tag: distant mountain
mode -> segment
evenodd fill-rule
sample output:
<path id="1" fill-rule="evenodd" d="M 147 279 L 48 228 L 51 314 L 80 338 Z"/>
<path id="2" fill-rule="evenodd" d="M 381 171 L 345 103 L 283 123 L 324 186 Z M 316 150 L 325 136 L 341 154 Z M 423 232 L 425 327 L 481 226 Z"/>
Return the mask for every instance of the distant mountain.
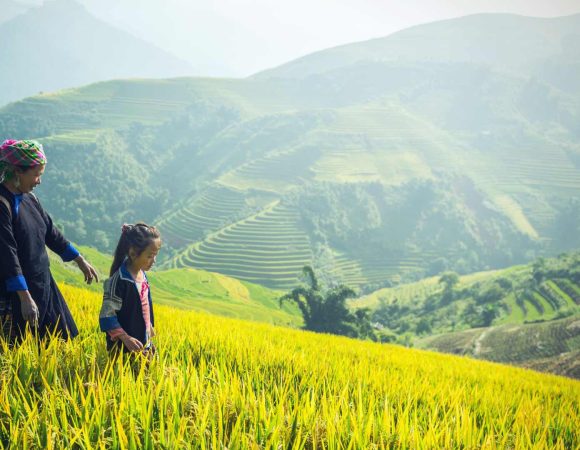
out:
<path id="1" fill-rule="evenodd" d="M 518 64 L 490 64 L 465 60 L 470 51 L 475 54 L 483 47 L 471 39 L 448 49 L 447 60 L 368 59 L 376 44 L 355 44 L 359 57 L 304 77 L 259 76 L 246 79 L 181 78 L 168 80 L 132 80 L 103 82 L 58 93 L 41 95 L 10 104 L 0 110 L 0 135 L 37 137 L 44 142 L 51 162 L 39 194 L 73 240 L 110 250 L 122 222 L 141 219 L 157 223 L 163 232 L 167 267 L 193 267 L 218 272 L 283 290 L 297 285 L 303 264 L 313 265 L 328 283 L 342 282 L 368 292 L 393 283 L 418 279 L 447 270 L 465 273 L 510 265 L 580 247 L 580 93 L 574 73 L 575 57 L 564 57 L 553 44 L 543 54 L 542 76 L 515 67 L 533 67 L 537 54 L 522 50 Z M 481 17 L 487 28 L 477 29 L 477 15 L 424 26 L 458 37 L 456 29 L 494 41 L 497 31 L 522 18 L 499 15 Z M 555 19 L 547 42 L 567 42 L 571 29 L 561 24 L 571 19 Z M 400 54 L 425 54 L 428 39 L 411 44 L 399 38 Z M 520 32 L 538 47 L 538 29 L 525 26 Z M 413 33 L 438 37 L 418 27 Z M 323 52 L 316 67 L 326 67 Z M 504 44 L 494 43 L 500 55 Z"/>
<path id="2" fill-rule="evenodd" d="M 359 63 L 393 63 L 401 65 L 411 63 L 466 63 L 504 70 L 527 75 L 541 75 L 542 65 L 556 58 L 569 58 L 578 62 L 580 55 L 580 14 L 556 18 L 536 18 L 505 14 L 478 14 L 457 19 L 453 19 L 415 26 L 385 37 L 341 46 L 313 53 L 278 67 L 258 73 L 254 77 L 306 78 L 345 68 Z"/>
<path id="3" fill-rule="evenodd" d="M 121 30 L 114 28 L 90 15 L 85 8 L 72 0 L 46 1 L 43 6 L 30 9 L 6 22 L 0 24 L 0 59 L 4 68 L 0 73 L 0 104 L 15 100 L 38 93 L 77 86 L 100 80 L 133 77 L 167 77 L 187 74 L 191 72 L 189 64 Z M 8 2 L 13 11 L 17 11 L 18 4 Z"/>

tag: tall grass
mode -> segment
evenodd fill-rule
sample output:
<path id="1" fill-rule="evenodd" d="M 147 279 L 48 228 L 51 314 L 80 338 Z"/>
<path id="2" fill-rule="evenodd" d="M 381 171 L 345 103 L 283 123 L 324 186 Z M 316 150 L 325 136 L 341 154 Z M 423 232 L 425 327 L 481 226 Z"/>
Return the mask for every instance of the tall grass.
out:
<path id="1" fill-rule="evenodd" d="M 291 330 L 159 307 L 156 311 L 158 358 L 148 365 L 109 359 L 97 323 L 100 295 L 64 285 L 63 290 L 82 333 L 71 343 L 55 341 L 41 348 L 30 338 L 13 351 L 0 339 L 0 444 L 5 448 L 222 448 L 315 449 L 452 448 L 578 448 L 580 382 L 474 360 Z"/>

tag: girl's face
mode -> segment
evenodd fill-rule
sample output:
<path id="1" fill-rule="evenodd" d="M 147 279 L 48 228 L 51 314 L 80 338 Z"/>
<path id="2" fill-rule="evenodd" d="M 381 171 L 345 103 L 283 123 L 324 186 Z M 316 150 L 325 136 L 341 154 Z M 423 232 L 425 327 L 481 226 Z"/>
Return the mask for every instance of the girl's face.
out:
<path id="1" fill-rule="evenodd" d="M 17 189 L 22 193 L 30 193 L 37 186 L 41 184 L 41 177 L 43 174 L 45 169 L 45 165 L 40 165 L 22 171 L 22 170 L 17 169 L 15 175 L 18 180 L 18 184 Z"/>
<path id="2" fill-rule="evenodd" d="M 156 257 L 161 247 L 161 239 L 156 239 L 151 242 L 147 248 L 137 256 L 137 251 L 132 246 L 129 251 L 129 255 L 132 263 L 131 265 L 136 269 L 146 271 L 150 270 L 156 261 Z"/>

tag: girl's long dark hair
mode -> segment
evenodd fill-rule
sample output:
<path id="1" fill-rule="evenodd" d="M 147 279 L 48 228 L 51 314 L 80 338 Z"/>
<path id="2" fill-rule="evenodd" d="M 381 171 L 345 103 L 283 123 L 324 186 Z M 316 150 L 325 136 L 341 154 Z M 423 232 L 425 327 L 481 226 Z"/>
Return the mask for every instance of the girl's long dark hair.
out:
<path id="1" fill-rule="evenodd" d="M 139 255 L 155 240 L 160 238 L 160 232 L 154 227 L 141 222 L 134 224 L 127 224 L 123 225 L 121 235 L 114 254 L 114 259 L 110 271 L 110 276 L 112 276 L 119 268 L 129 253 L 131 247 L 137 251 L 137 255 Z"/>

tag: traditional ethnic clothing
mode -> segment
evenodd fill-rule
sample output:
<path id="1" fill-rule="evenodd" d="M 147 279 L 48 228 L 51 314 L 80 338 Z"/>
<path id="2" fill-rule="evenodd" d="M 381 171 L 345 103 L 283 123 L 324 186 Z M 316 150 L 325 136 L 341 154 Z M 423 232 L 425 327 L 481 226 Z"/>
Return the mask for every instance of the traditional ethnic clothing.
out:
<path id="1" fill-rule="evenodd" d="M 18 195 L 12 193 L 4 186 L 0 184 L 0 196 L 6 198 L 8 205 L 0 201 L 0 253 L 2 257 L 0 263 L 0 287 L 5 293 L 3 297 L 7 299 L 9 308 L 11 307 L 16 334 L 20 335 L 25 330 L 26 322 L 22 317 L 19 298 L 15 292 L 28 289 L 39 310 L 38 333 L 41 338 L 48 332 L 55 331 L 64 338 L 72 338 L 79 333 L 64 299 L 50 273 L 48 256 L 46 246 L 59 255 L 65 261 L 71 261 L 80 254 L 63 236 L 53 223 L 51 217 L 45 212 L 37 198 L 32 194 L 27 193 Z"/>
<path id="2" fill-rule="evenodd" d="M 126 266 L 124 261 L 119 268 L 104 284 L 104 291 L 103 302 L 99 318 L 100 327 L 102 331 L 106 332 L 107 350 L 127 350 L 119 338 L 123 333 L 141 341 L 146 350 L 151 346 L 151 329 L 154 325 L 154 319 L 151 294 L 146 276 L 140 287 L 133 278 Z"/>

